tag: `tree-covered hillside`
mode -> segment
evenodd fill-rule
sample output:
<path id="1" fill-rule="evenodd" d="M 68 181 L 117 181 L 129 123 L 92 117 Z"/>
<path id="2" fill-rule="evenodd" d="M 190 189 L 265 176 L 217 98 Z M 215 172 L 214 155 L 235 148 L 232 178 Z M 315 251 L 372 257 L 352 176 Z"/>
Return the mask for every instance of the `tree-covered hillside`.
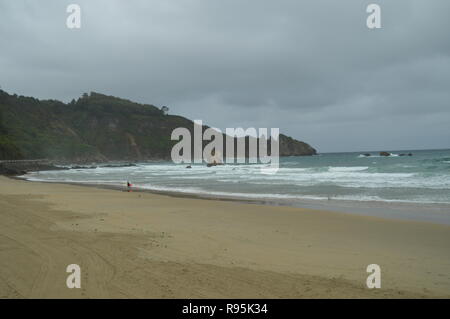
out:
<path id="1" fill-rule="evenodd" d="M 90 161 L 125 160 L 141 160 L 169 158 L 172 147 L 176 142 L 170 139 L 173 129 L 180 127 L 185 127 L 192 131 L 193 122 L 181 116 L 167 115 L 165 110 L 152 105 L 140 104 L 127 100 L 92 92 L 84 95 L 78 99 L 66 104 L 55 100 L 40 100 L 30 97 L 12 95 L 0 90 L 0 159 L 24 159 L 47 158 L 77 162 Z M 315 150 L 305 143 L 297 144 L 297 154 L 289 154 L 289 150 L 285 151 L 283 155 L 308 155 L 315 154 Z"/>

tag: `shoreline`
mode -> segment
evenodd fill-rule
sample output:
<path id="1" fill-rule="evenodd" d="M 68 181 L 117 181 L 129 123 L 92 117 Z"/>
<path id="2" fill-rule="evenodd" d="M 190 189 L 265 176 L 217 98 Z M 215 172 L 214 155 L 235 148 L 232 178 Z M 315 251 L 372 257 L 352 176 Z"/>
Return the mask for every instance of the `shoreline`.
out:
<path id="1" fill-rule="evenodd" d="M 284 206 L 273 206 L 239 202 L 175 197 L 147 192 L 130 192 L 80 185 L 34 182 L 0 177 L 0 208 L 0 297 L 9 298 L 269 298 L 450 298 L 450 278 L 448 271 L 450 264 L 450 227 L 431 223 L 395 220 Z M 67 289 L 65 266 L 73 263 L 79 264 L 82 270 L 82 289 Z M 382 289 L 369 289 L 365 286 L 367 275 L 366 266 L 373 263 L 379 264 L 382 270 Z"/>
<path id="2" fill-rule="evenodd" d="M 328 200 L 314 199 L 272 199 L 240 197 L 231 195 L 199 194 L 184 192 L 164 190 L 156 190 L 139 187 L 131 187 L 132 192 L 145 192 L 153 194 L 169 196 L 179 198 L 187 198 L 209 200 L 229 201 L 250 204 L 255 204 L 271 206 L 283 206 L 319 210 L 363 216 L 369 216 L 393 220 L 401 220 L 433 223 L 437 224 L 450 225 L 450 204 L 444 203 L 431 203 L 392 201 L 367 201 L 332 199 Z M 29 180 L 24 176 L 9 176 L 9 178 L 31 182 L 75 185 L 89 187 L 122 191 L 128 191 L 127 187 L 118 185 L 97 183 L 68 182 L 37 180 L 38 181 Z"/>

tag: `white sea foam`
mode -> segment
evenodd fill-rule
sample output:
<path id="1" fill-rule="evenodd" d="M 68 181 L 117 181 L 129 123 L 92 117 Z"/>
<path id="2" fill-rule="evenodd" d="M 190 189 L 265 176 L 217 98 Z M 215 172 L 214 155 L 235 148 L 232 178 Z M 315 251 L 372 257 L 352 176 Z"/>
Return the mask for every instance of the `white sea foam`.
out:
<path id="1" fill-rule="evenodd" d="M 27 174 L 25 178 L 35 181 L 65 182 L 94 184 L 123 185 L 128 180 L 138 187 L 160 191 L 244 198 L 292 200 L 311 199 L 326 200 L 330 198 L 338 200 L 422 202 L 450 202 L 450 174 L 447 170 L 450 157 L 445 154 L 438 158 L 428 157 L 400 157 L 403 159 L 390 161 L 382 159 L 366 161 L 355 159 L 355 154 L 344 155 L 334 154 L 329 156 L 325 155 L 320 158 L 294 158 L 282 163 L 276 175 L 263 175 L 260 169 L 264 164 L 229 164 L 209 168 L 202 164 L 193 164 L 189 170 L 185 165 L 177 165 L 170 163 L 155 163 L 126 167 L 99 167 L 95 169 L 77 169 L 57 171 L 38 172 Z M 370 157 L 382 157 L 376 155 Z"/>
<path id="2" fill-rule="evenodd" d="M 368 166 L 348 167 L 328 167 L 326 171 L 321 168 L 298 168 L 280 169 L 279 174 L 269 175 L 261 174 L 260 170 L 240 167 L 235 170 L 229 168 L 224 170 L 198 169 L 186 169 L 182 171 L 174 165 L 165 165 L 159 168 L 154 165 L 145 169 L 128 170 L 108 168 L 94 171 L 90 170 L 80 171 L 76 170 L 39 172 L 26 175 L 31 180 L 66 181 L 75 182 L 104 183 L 126 181 L 131 176 L 135 179 L 140 179 L 158 182 L 166 180 L 206 181 L 217 181 L 234 183 L 241 182 L 255 185 L 262 184 L 287 185 L 299 186 L 330 185 L 355 188 L 413 188 L 450 189 L 450 179 L 448 175 L 425 177 L 418 176 L 414 173 L 374 173 L 368 172 Z"/>
<path id="3" fill-rule="evenodd" d="M 169 192 L 189 194 L 205 195 L 222 197 L 241 198 L 267 199 L 298 199 L 301 197 L 294 195 L 278 194 L 274 193 L 274 194 L 269 193 L 265 194 L 259 193 L 244 193 L 228 192 L 212 191 L 194 187 L 188 188 L 166 187 L 150 185 L 136 185 L 137 189 L 138 188 L 156 191 Z M 317 199 L 324 199 L 323 197 L 315 196 L 307 196 L 302 198 Z"/>
<path id="4" fill-rule="evenodd" d="M 332 172 L 344 172 L 359 171 L 363 171 L 368 169 L 370 167 L 364 166 L 356 166 L 352 167 L 329 167 L 329 171 Z"/>
<path id="5" fill-rule="evenodd" d="M 374 158 L 391 158 L 402 157 L 398 154 L 391 153 L 389 156 L 375 155 L 366 156 L 362 154 L 358 155 L 357 158 L 369 158 L 367 159 Z"/>

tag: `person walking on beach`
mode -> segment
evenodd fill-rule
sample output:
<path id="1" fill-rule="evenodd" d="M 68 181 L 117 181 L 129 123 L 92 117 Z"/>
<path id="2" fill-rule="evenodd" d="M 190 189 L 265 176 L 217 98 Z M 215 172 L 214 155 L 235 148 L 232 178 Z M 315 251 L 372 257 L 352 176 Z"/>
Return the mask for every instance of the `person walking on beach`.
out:
<path id="1" fill-rule="evenodd" d="M 128 180 L 127 183 L 127 188 L 128 192 L 131 192 L 131 187 L 133 186 Z"/>

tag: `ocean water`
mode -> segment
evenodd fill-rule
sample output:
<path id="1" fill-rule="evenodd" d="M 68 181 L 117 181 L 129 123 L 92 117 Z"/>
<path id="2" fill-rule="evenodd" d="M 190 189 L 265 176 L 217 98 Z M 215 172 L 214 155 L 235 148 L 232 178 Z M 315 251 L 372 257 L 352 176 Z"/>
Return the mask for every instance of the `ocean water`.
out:
<path id="1" fill-rule="evenodd" d="M 204 165 L 193 165 L 189 170 L 184 163 L 177 165 L 170 162 L 150 163 L 138 163 L 137 166 L 112 168 L 100 167 L 93 169 L 73 169 L 69 170 L 37 172 L 23 176 L 29 180 L 57 182 L 72 182 L 93 184 L 124 185 L 128 179 L 136 187 L 144 189 L 202 195 L 272 200 L 328 200 L 338 201 L 420 203 L 450 204 L 450 150 L 412 151 L 393 151 L 393 156 L 385 157 L 377 156 L 378 152 L 371 152 L 372 156 L 364 157 L 360 152 L 350 153 L 328 153 L 310 157 L 285 157 L 280 159 L 280 169 L 273 175 L 263 174 L 261 170 L 262 164 L 230 164 L 208 168 Z M 401 153 L 410 153 L 414 156 L 397 156 Z"/>

